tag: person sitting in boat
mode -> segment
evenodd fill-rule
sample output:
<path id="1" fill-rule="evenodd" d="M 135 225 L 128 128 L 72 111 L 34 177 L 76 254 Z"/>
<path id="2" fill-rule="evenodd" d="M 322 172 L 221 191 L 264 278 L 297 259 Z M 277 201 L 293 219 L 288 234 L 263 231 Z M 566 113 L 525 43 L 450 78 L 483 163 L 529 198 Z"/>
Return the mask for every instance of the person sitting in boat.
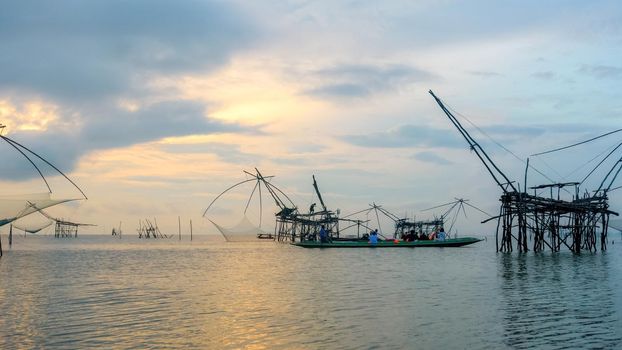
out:
<path id="1" fill-rule="evenodd" d="M 376 230 L 372 230 L 369 235 L 369 243 L 372 244 L 377 244 L 378 242 L 378 235 L 377 228 Z"/>
<path id="2" fill-rule="evenodd" d="M 328 238 L 328 234 L 326 230 L 324 225 L 321 225 L 321 227 L 319 233 L 321 243 L 327 243 L 329 242 Z"/>
<path id="3" fill-rule="evenodd" d="M 419 236 L 419 240 L 423 241 L 428 240 L 428 236 L 422 231 L 420 231 Z"/>
<path id="4" fill-rule="evenodd" d="M 414 230 L 411 230 L 406 236 L 406 241 L 409 242 L 413 242 L 417 237 Z"/>
<path id="5" fill-rule="evenodd" d="M 436 240 L 436 238 L 438 231 L 438 227 L 436 227 L 428 236 L 428 240 Z"/>
<path id="6" fill-rule="evenodd" d="M 436 235 L 436 240 L 443 241 L 446 239 L 446 234 L 443 227 L 441 227 Z"/>

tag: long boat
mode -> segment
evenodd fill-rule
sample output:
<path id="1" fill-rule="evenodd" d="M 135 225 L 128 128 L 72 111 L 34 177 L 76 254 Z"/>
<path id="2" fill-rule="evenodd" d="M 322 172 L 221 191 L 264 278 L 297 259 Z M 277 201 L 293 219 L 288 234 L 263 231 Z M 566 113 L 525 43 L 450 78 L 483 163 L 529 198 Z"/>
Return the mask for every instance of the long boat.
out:
<path id="1" fill-rule="evenodd" d="M 427 247 L 459 247 L 469 245 L 481 241 L 482 239 L 471 237 L 465 237 L 442 240 L 433 240 L 411 241 L 413 242 L 384 240 L 374 244 L 364 241 L 335 241 L 327 243 L 324 243 L 316 241 L 305 241 L 292 243 L 293 245 L 305 248 L 404 248 Z"/>

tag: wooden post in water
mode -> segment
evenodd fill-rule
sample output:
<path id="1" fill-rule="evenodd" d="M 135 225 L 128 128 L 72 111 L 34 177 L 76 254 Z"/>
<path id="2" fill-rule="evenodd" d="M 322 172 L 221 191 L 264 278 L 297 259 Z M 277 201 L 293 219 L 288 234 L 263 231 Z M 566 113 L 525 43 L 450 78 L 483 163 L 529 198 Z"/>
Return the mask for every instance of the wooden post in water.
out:
<path id="1" fill-rule="evenodd" d="M 190 220 L 190 241 L 194 240 L 193 239 L 193 235 L 192 224 L 192 220 Z"/>
<path id="2" fill-rule="evenodd" d="M 13 246 L 12 245 L 12 237 L 13 239 L 12 235 L 13 231 L 12 227 L 13 227 L 11 223 L 10 227 L 9 238 L 9 247 Z"/>
<path id="3" fill-rule="evenodd" d="M 181 227 L 180 216 L 178 216 L 178 229 L 179 237 L 179 241 L 181 241 Z"/>

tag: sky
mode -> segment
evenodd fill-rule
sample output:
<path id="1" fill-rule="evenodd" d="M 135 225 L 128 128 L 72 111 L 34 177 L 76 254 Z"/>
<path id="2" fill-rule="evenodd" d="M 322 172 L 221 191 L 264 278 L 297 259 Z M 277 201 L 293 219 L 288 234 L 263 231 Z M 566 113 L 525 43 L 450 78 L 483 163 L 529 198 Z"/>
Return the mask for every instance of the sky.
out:
<path id="1" fill-rule="evenodd" d="M 509 178 L 523 184 L 526 158 L 535 153 L 581 141 L 620 128 L 622 115 L 622 4 L 617 1 L 291 1 L 199 1 L 121 0 L 67 1 L 5 1 L 0 16 L 0 123 L 7 126 L 3 133 L 45 157 L 73 179 L 90 199 L 48 209 L 53 215 L 98 225 L 85 231 L 106 233 L 123 221 L 124 232 L 134 233 L 140 219 L 155 217 L 163 230 L 175 234 L 180 216 L 185 232 L 192 219 L 195 233 L 216 234 L 216 230 L 202 215 L 211 201 L 230 185 L 249 178 L 242 171 L 257 168 L 304 210 L 315 201 L 311 176 L 315 174 L 327 205 L 345 214 L 361 210 L 374 202 L 395 213 L 425 219 L 443 212 L 422 210 L 461 198 L 489 213 L 496 214 L 501 191 L 430 96 L 430 88 L 450 106 Z M 528 171 L 528 185 L 582 180 L 605 154 L 621 141 L 618 133 L 563 152 L 530 158 L 530 164 L 548 177 Z M 46 187 L 30 164 L 6 144 L 1 144 L 0 194 L 46 192 Z M 221 224 L 233 226 L 241 217 L 252 186 L 224 195 L 207 215 Z M 468 210 L 458 221 L 461 233 L 493 234 L 494 226 L 480 225 L 482 213 Z M 81 194 L 42 164 L 56 197 L 75 198 Z M 613 163 L 605 163 L 585 181 L 581 191 L 595 189 Z M 270 230 L 275 207 L 265 206 L 263 224 Z M 614 190 L 610 195 L 612 210 L 621 210 L 621 195 Z M 257 198 L 248 219 L 258 224 Z M 620 159 L 619 149 L 610 159 Z"/>

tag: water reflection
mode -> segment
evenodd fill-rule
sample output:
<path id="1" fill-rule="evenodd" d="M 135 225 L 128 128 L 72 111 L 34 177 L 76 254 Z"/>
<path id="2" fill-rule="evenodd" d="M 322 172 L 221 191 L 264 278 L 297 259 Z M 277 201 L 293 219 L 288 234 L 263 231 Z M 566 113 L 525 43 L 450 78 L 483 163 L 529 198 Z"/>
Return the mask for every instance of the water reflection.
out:
<path id="1" fill-rule="evenodd" d="M 569 253 L 544 253 L 540 254 L 529 253 L 525 254 L 499 254 L 499 274 L 501 278 L 501 310 L 503 314 L 504 336 L 505 344 L 513 348 L 610 348 L 621 345 L 622 341 L 618 306 L 615 301 L 619 296 L 613 287 L 618 282 L 610 280 L 610 260 L 607 253 L 574 255 Z"/>
<path id="2" fill-rule="evenodd" d="M 576 256 L 569 254 L 495 254 L 493 241 L 461 249 L 423 249 L 307 250 L 280 244 L 234 244 L 154 242 L 85 239 L 66 241 L 23 241 L 0 261 L 0 349 L 36 348 L 57 349 L 95 348 L 238 349 L 443 349 L 466 348 L 470 349 L 592 347 L 614 348 L 620 345 L 622 311 L 620 250 L 612 247 L 608 253 Z"/>

